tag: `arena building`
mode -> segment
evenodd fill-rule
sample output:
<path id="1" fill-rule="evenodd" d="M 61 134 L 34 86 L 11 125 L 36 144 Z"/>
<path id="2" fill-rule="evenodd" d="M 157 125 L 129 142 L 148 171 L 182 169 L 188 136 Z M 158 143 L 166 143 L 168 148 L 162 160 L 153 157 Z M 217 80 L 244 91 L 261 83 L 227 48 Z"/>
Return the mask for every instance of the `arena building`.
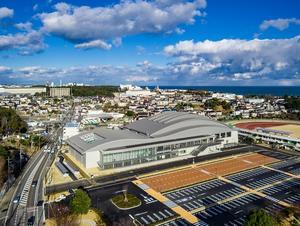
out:
<path id="1" fill-rule="evenodd" d="M 99 166 L 103 169 L 115 168 L 119 167 L 130 166 L 143 163 L 168 159 L 171 161 L 179 157 L 184 156 L 190 157 L 214 153 L 227 146 L 233 146 L 238 143 L 238 132 L 232 129 L 226 125 L 203 116 L 181 112 L 166 112 L 144 119 L 138 120 L 125 126 L 118 130 L 114 130 L 103 128 L 97 128 L 91 131 L 82 133 L 72 137 L 67 140 L 70 154 L 78 160 L 85 168 L 90 168 Z"/>

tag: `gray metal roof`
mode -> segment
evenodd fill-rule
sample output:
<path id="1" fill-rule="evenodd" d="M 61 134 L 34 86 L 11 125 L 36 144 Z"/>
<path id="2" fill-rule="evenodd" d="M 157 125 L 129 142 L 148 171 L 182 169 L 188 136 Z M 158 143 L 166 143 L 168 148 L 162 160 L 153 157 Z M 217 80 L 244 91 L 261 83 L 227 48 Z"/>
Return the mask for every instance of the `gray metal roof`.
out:
<path id="1" fill-rule="evenodd" d="M 217 121 L 212 120 L 204 116 L 182 112 L 166 112 L 148 118 L 139 120 L 124 126 L 124 128 L 120 130 L 115 130 L 102 128 L 98 128 L 72 137 L 67 140 L 67 143 L 78 151 L 82 153 L 89 151 L 119 150 L 130 146 L 151 144 L 159 142 L 166 142 L 170 140 L 182 139 L 186 139 L 194 137 L 209 136 L 218 133 L 226 132 L 232 130 L 228 126 Z"/>

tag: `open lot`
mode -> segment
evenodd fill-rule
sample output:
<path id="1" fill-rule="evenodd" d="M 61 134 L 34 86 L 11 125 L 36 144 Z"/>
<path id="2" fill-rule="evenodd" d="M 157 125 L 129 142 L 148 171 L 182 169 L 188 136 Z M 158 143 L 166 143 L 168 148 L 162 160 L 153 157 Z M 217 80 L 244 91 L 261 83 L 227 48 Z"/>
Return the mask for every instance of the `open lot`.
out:
<path id="1" fill-rule="evenodd" d="M 195 165 L 194 167 L 190 167 L 186 169 L 179 170 L 158 175 L 142 178 L 141 180 L 146 184 L 157 191 L 164 192 L 204 181 L 215 178 L 217 175 L 221 176 L 233 173 L 252 168 L 256 167 L 260 165 L 266 164 L 278 161 L 278 159 L 262 154 L 256 153 L 247 155 L 241 156 L 207 164 Z"/>

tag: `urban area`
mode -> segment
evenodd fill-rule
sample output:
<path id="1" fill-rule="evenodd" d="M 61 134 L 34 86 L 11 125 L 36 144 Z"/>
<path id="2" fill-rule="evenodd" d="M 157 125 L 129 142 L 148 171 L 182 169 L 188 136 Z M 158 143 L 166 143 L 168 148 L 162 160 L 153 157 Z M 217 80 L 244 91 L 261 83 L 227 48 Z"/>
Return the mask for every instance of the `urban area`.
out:
<path id="1" fill-rule="evenodd" d="M 82 84 L 64 84 L 58 85 L 50 84 L 46 86 L 0 86 L 0 208 L 0 225 L 137 225 L 161 225 L 165 226 L 188 225 L 250 225 L 257 218 L 261 218 L 261 225 L 300 225 L 300 96 L 243 95 L 215 92 L 207 90 L 170 89 L 157 87 L 146 88 L 128 84 L 117 86 L 93 86 Z"/>

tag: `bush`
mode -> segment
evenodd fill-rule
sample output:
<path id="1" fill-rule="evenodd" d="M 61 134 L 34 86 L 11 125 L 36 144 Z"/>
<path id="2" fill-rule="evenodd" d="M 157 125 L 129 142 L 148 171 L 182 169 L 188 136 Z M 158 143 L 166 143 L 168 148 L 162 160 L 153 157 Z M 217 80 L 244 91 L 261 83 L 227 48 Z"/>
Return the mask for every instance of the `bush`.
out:
<path id="1" fill-rule="evenodd" d="M 132 208 L 140 205 L 141 203 L 140 199 L 139 199 L 135 196 L 131 194 L 127 194 L 127 202 L 125 201 L 124 194 L 120 194 L 112 198 L 112 202 L 119 208 Z"/>

